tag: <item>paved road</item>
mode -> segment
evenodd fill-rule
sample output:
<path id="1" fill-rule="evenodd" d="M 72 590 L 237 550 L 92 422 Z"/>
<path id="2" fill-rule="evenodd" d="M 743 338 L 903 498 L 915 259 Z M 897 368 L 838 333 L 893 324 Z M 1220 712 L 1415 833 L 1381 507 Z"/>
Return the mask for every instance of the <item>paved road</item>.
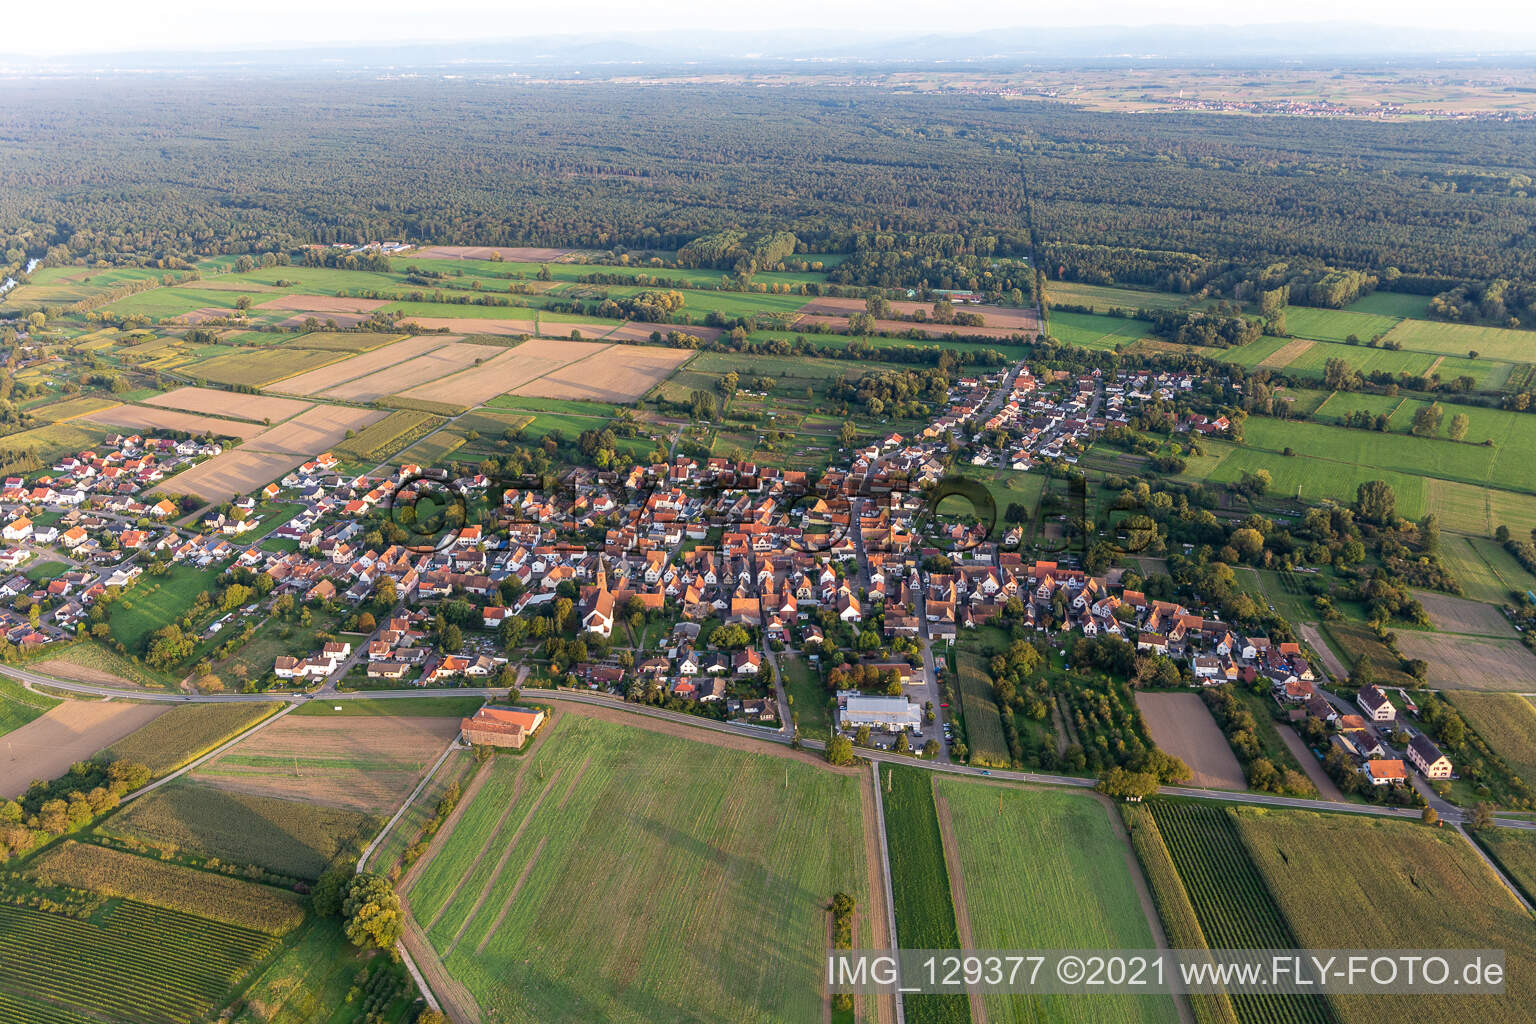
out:
<path id="1" fill-rule="evenodd" d="M 718 721 L 644 705 L 631 704 L 619 698 L 585 692 L 529 688 L 521 690 L 525 697 L 617 708 L 635 714 L 735 736 L 788 745 L 791 739 L 780 731 L 752 725 Z M 1166 786 L 1159 791 L 1165 795 L 1235 803 L 1413 819 L 1419 818 L 1419 811 L 1364 804 L 1347 804 L 1250 792 L 1233 792 Z M 98 686 L 61 680 L 31 670 L 6 667 L 4 671 L 23 681 L 87 695 L 176 702 L 285 701 L 298 704 L 317 698 L 310 694 L 257 694 L 181 696 Z M 976 767 L 923 760 L 893 752 L 861 749 L 857 753 L 871 761 L 904 764 L 931 771 L 1051 786 L 1090 789 L 1097 783 L 1092 778 Z M 323 699 L 329 702 L 356 699 L 382 700 L 451 696 L 506 696 L 506 689 L 449 687 L 405 690 L 367 690 L 327 693 Z M 1495 818 L 1496 825 L 1536 832 L 1536 820 Z M 1466 816 L 1458 809 L 1442 817 L 1450 824 L 1460 824 Z M 802 745 L 809 750 L 824 750 L 825 743 L 806 737 Z"/>

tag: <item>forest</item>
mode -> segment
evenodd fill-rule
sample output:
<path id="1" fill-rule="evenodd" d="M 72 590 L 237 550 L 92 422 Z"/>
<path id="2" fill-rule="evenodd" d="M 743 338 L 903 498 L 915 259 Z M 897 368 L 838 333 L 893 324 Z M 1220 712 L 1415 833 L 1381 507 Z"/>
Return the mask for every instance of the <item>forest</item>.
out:
<path id="1" fill-rule="evenodd" d="M 686 250 L 697 264 L 737 267 L 774 254 L 788 231 L 806 252 L 890 249 L 904 232 L 964 236 L 963 246 L 929 259 L 965 263 L 981 252 L 1003 258 L 1026 255 L 1032 231 L 1047 276 L 1192 289 L 1232 268 L 1287 258 L 1426 279 L 1432 295 L 1463 281 L 1536 281 L 1528 126 L 1490 121 L 1365 122 L 1342 119 L 1088 112 L 1063 104 L 956 94 L 905 95 L 874 88 L 748 88 L 730 85 L 534 85 L 487 79 L 213 78 L 0 82 L 0 268 L 13 270 L 29 256 L 168 257 L 291 249 L 300 244 L 403 238 L 441 242 Z M 857 276 L 879 278 L 872 264 Z"/>

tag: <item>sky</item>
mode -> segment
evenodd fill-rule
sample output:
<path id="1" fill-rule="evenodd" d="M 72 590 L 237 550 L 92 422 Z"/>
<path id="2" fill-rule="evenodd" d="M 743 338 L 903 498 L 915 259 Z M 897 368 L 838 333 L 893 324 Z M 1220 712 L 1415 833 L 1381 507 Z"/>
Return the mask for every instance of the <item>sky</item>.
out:
<path id="1" fill-rule="evenodd" d="M 624 33 L 710 29 L 728 31 L 805 30 L 807 43 L 816 40 L 815 28 L 840 34 L 875 31 L 903 35 L 976 32 L 989 28 L 1166 25 L 1233 25 L 1344 20 L 1400 27 L 1509 30 L 1523 34 L 1536 32 L 1536 4 L 1512 0 L 1294 0 L 1280 7 L 1209 0 L 1146 4 L 1145 0 L 1075 0 L 1070 4 L 1032 0 L 974 0 L 958 8 L 906 0 L 779 0 L 749 4 L 734 0 L 540 0 L 260 0 L 252 4 L 221 3 L 216 0 L 67 0 L 58 6 L 33 1 L 10 4 L 0 25 L 0 53 L 44 55 L 155 50 L 233 50 L 264 47 L 473 40 L 484 41 L 573 33 Z"/>

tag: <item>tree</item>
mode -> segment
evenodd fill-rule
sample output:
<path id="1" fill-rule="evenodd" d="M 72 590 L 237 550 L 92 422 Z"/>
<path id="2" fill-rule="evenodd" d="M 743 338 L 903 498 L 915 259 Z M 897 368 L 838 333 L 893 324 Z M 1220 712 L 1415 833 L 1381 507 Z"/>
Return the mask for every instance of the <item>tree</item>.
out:
<path id="1" fill-rule="evenodd" d="M 832 737 L 828 744 L 826 754 L 828 762 L 834 765 L 848 765 L 852 763 L 854 756 L 852 743 L 846 735 L 839 734 Z"/>
<path id="2" fill-rule="evenodd" d="M 311 891 L 310 897 L 312 908 L 319 917 L 335 917 L 340 914 L 348 886 L 355 876 L 355 866 L 351 862 L 335 865 L 323 873 Z"/>
<path id="3" fill-rule="evenodd" d="M 937 758 L 941 751 L 941 746 L 937 739 L 931 738 L 924 744 L 922 751 L 923 757 L 931 760 Z"/>
<path id="4" fill-rule="evenodd" d="M 1149 772 L 1131 772 L 1118 765 L 1101 774 L 1095 788 L 1105 795 L 1119 799 L 1138 801 L 1157 792 L 1158 782 L 1156 775 Z"/>
<path id="5" fill-rule="evenodd" d="M 440 1011 L 428 1009 L 423 1009 L 416 1019 L 414 1024 L 450 1024 L 449 1018 L 445 1014 Z"/>
<path id="6" fill-rule="evenodd" d="M 1485 801 L 1481 801 L 1474 805 L 1471 817 L 1467 823 L 1467 827 L 1475 831 L 1481 831 L 1493 827 L 1494 821 L 1494 807 L 1492 803 Z"/>
<path id="7" fill-rule="evenodd" d="M 1452 416 L 1447 429 L 1447 437 L 1454 441 L 1460 441 L 1465 438 L 1470 422 L 1469 417 L 1464 413 L 1459 412 Z"/>
<path id="8" fill-rule="evenodd" d="M 1437 811 L 1432 806 L 1426 805 L 1423 810 L 1421 817 L 1422 822 L 1427 825 L 1432 826 L 1436 825 L 1440 819 Z"/>
<path id="9" fill-rule="evenodd" d="M 1395 492 L 1392 486 L 1385 481 L 1374 480 L 1361 483 L 1357 488 L 1356 510 L 1361 518 L 1378 525 L 1387 525 L 1395 515 Z"/>
<path id="10" fill-rule="evenodd" d="M 345 931 L 350 941 L 360 948 L 390 949 L 397 943 L 403 932 L 403 922 L 399 898 L 385 877 L 369 873 L 356 876 L 348 886 L 342 909 Z"/>
<path id="11" fill-rule="evenodd" d="M 905 754 L 910 752 L 910 741 L 905 729 L 898 734 L 892 749 L 897 753 Z"/>
<path id="12" fill-rule="evenodd" d="M 1432 403 L 1427 406 L 1422 407 L 1414 414 L 1411 431 L 1414 435 L 1424 437 L 1433 436 L 1439 430 L 1444 414 L 1443 408 L 1437 403 Z"/>

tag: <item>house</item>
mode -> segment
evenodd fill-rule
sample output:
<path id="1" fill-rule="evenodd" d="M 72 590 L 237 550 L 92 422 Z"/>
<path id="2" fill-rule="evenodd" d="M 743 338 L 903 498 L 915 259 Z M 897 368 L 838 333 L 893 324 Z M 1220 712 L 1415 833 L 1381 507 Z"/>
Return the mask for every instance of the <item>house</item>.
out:
<path id="1" fill-rule="evenodd" d="M 1396 709 L 1376 685 L 1366 685 L 1359 691 L 1356 702 L 1366 714 L 1367 719 L 1376 723 L 1393 723 L 1396 718 Z"/>
<path id="2" fill-rule="evenodd" d="M 1396 759 L 1383 759 L 1381 760 L 1369 760 L 1364 763 L 1362 771 L 1373 785 L 1377 786 L 1402 784 L 1407 778 L 1406 769 L 1403 761 Z"/>
<path id="3" fill-rule="evenodd" d="M 1408 746 L 1408 758 L 1424 777 L 1431 779 L 1449 779 L 1454 771 L 1452 763 L 1426 735 L 1416 734 Z"/>
<path id="4" fill-rule="evenodd" d="M 461 719 L 461 735 L 466 743 L 520 749 L 547 718 L 542 710 L 508 707 L 499 707 L 487 705 L 478 710 L 474 716 Z"/>
<path id="5" fill-rule="evenodd" d="M 4 526 L 0 531 L 0 537 L 6 540 L 25 540 L 32 536 L 33 528 L 32 522 L 26 516 L 21 516 Z"/>

